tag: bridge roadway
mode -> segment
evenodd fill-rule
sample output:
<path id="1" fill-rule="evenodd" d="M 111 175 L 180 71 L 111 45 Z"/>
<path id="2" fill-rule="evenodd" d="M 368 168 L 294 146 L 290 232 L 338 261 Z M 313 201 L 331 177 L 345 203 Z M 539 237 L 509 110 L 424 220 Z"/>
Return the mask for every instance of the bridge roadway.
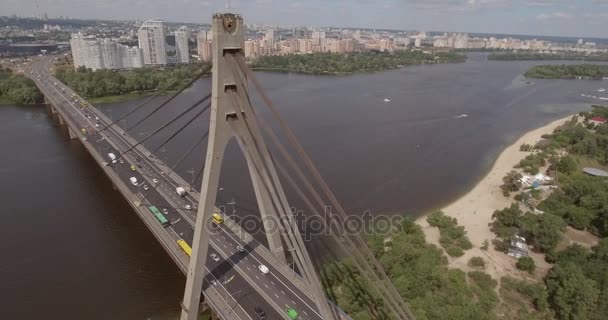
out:
<path id="1" fill-rule="evenodd" d="M 48 58 L 35 61 L 26 74 L 31 77 L 63 118 L 69 128 L 82 142 L 144 221 L 183 272 L 187 272 L 188 258 L 175 243 L 180 238 L 191 244 L 196 213 L 184 208 L 187 203 L 195 208 L 200 194 L 191 189 L 186 197 L 179 197 L 174 190 L 176 186 L 188 187 L 187 183 L 159 160 L 148 158 L 149 152 L 142 146 L 135 148 L 114 165 L 110 162 L 107 154 L 111 152 L 118 155 L 136 142 L 121 129 L 113 126 L 101 132 L 97 131 L 112 121 L 91 105 L 82 109 L 72 96 L 74 92 L 51 75 L 52 60 Z M 229 218 L 225 223 L 214 228 L 211 239 L 209 254 L 215 253 L 219 258 L 218 262 L 208 257 L 206 269 L 211 273 L 204 279 L 203 290 L 206 300 L 215 312 L 225 319 L 257 319 L 254 308 L 259 307 L 267 313 L 267 319 L 287 319 L 284 309 L 294 307 L 300 314 L 300 319 L 322 319 L 317 311 L 314 300 L 306 289 L 300 276 L 274 258 L 268 250 L 241 229 Z M 153 204 L 161 210 L 167 209 L 166 217 L 172 224 L 164 230 L 145 207 Z M 260 264 L 266 265 L 271 271 L 265 276 L 257 269 Z M 130 177 L 136 177 L 139 183 L 136 187 L 128 181 Z M 245 247 L 246 253 L 238 253 L 237 245 Z M 88 130 L 85 136 L 80 131 L 80 127 Z M 143 188 L 144 183 L 149 187 L 147 191 Z M 136 165 L 136 172 L 129 168 Z M 81 102 L 86 100 L 76 96 Z"/>

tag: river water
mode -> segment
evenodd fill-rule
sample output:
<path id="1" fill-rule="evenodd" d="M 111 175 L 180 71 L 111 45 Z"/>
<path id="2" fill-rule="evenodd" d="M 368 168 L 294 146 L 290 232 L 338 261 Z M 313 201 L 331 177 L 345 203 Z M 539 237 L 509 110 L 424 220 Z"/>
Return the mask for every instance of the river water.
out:
<path id="1" fill-rule="evenodd" d="M 596 90 L 608 87 L 608 81 L 572 80 L 526 81 L 520 77 L 529 67 L 542 62 L 488 62 L 483 54 L 473 54 L 467 63 L 411 67 L 386 72 L 343 77 L 325 77 L 301 75 L 260 73 L 258 77 L 344 206 L 353 214 L 369 208 L 376 213 L 419 213 L 442 206 L 467 191 L 488 170 L 500 151 L 526 131 L 572 113 L 588 109 L 590 103 L 599 102 L 580 94 L 602 95 Z M 0 297 L 2 314 L 8 319 L 58 318 L 71 319 L 142 319 L 162 316 L 178 310 L 185 280 L 179 271 L 78 142 L 70 141 L 52 120 L 43 106 L 1 106 L 0 147 L 3 155 L 0 159 L 0 191 L 3 201 L 3 231 L 0 235 L 1 262 L 0 267 Z M 249 177 L 236 144 L 231 144 L 222 173 L 221 202 L 236 198 L 238 210 L 251 210 L 254 205 Z M 209 90 L 209 78 L 199 81 L 172 104 L 133 130 L 134 137 L 144 137 L 171 115 L 179 113 Z M 172 164 L 179 158 L 181 152 L 206 130 L 208 118 L 195 122 L 158 153 L 158 157 Z M 202 164 L 205 145 L 201 146 L 175 170 L 191 181 Z M 110 117 L 117 118 L 142 101 L 132 101 L 99 106 Z M 180 126 L 180 122 L 146 144 L 151 150 Z M 138 112 L 119 124 L 130 127 L 143 115 Z M 259 108 L 261 117 L 268 118 L 268 113 Z"/>

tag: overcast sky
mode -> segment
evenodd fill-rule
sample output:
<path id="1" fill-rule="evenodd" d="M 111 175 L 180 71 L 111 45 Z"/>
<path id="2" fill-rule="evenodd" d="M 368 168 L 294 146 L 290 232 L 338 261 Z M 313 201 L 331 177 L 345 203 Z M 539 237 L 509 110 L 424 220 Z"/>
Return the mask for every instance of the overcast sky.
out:
<path id="1" fill-rule="evenodd" d="M 403 29 L 412 30 L 436 30 L 474 32 L 599 37 L 608 38 L 608 0 L 375 0 L 231 0 L 232 11 L 243 14 L 246 23 L 253 23 L 288 26 L 297 25 Z M 169 21 L 198 22 L 208 23 L 212 12 L 224 11 L 228 0 L 0 0 L 0 15 L 18 14 L 24 16 L 40 15 L 44 11 L 51 17 L 61 16 L 109 19 L 144 19 L 156 17 Z"/>

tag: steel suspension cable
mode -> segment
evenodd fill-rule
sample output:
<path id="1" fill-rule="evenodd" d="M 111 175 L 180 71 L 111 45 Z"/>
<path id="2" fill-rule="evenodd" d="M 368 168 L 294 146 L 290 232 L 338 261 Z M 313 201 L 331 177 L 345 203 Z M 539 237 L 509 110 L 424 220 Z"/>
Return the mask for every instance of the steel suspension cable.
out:
<path id="1" fill-rule="evenodd" d="M 120 154 L 119 158 L 139 145 L 146 141 L 150 138 L 170 125 L 176 121 L 195 108 L 209 98 L 209 96 L 206 96 L 201 99 L 185 110 L 159 128 L 143 139 L 135 144 L 125 151 Z"/>
<path id="2" fill-rule="evenodd" d="M 187 151 L 171 168 L 172 172 L 173 171 L 191 154 L 197 146 L 203 142 L 205 138 L 207 138 L 209 134 L 209 133 L 208 129 L 198 140 L 191 144 L 191 145 Z"/>
<path id="3" fill-rule="evenodd" d="M 167 139 L 160 145 L 151 152 L 150 155 L 154 155 L 153 154 L 164 146 L 174 138 L 187 127 L 211 107 L 211 103 L 209 102 L 206 106 L 193 117 L 185 124 L 178 130 Z"/>
<path id="4" fill-rule="evenodd" d="M 190 82 L 175 93 L 168 99 L 163 103 L 157 107 L 149 114 L 135 123 L 134 125 L 130 127 L 125 129 L 125 133 L 133 129 L 153 115 L 166 105 L 173 100 L 180 94 L 188 88 L 201 77 L 204 73 L 205 72 L 201 72 L 190 81 Z M 211 92 L 210 94 L 206 97 L 211 97 Z"/>
<path id="5" fill-rule="evenodd" d="M 138 110 L 157 97 L 177 82 L 177 79 L 176 79 L 150 97 L 143 102 L 138 105 L 130 111 L 116 120 L 113 121 L 100 130 L 98 131 L 100 132 L 104 131 L 104 130 L 120 121 L 124 119 Z"/>
<path id="6" fill-rule="evenodd" d="M 284 120 L 272 102 L 268 97 L 253 73 L 245 64 L 241 56 L 234 58 L 241 71 L 250 79 L 256 88 L 262 99 L 271 112 L 278 121 L 281 128 L 285 132 L 290 143 L 294 147 L 306 166 L 310 171 L 332 203 L 337 209 L 339 214 L 344 221 L 347 218 L 344 210 L 339 203 L 304 150 L 291 130 L 286 124 Z M 370 262 L 373 264 L 375 268 L 369 267 L 375 276 L 374 270 L 378 272 L 380 277 L 390 282 L 387 286 L 378 286 L 390 292 L 389 297 L 391 297 L 398 310 L 409 318 L 413 319 L 411 312 L 401 296 L 393 286 L 381 265 L 380 265 L 367 245 L 359 236 L 352 236 L 359 245 L 353 248 L 361 250 L 368 256 Z"/>

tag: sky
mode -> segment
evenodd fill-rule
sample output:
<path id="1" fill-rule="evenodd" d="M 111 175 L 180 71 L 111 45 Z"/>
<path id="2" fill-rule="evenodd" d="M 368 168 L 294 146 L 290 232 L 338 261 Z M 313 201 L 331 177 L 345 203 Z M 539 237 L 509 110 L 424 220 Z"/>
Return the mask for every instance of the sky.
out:
<path id="1" fill-rule="evenodd" d="M 242 14 L 246 23 L 287 26 L 324 26 L 436 31 L 543 35 L 608 38 L 608 0 L 330 0 L 0 0 L 0 15 L 38 16 L 45 11 L 49 17 L 67 16 L 77 18 L 118 19 L 137 19 L 160 18 L 166 21 L 209 23 L 212 12 L 224 12 L 230 1 L 230 11 Z"/>

